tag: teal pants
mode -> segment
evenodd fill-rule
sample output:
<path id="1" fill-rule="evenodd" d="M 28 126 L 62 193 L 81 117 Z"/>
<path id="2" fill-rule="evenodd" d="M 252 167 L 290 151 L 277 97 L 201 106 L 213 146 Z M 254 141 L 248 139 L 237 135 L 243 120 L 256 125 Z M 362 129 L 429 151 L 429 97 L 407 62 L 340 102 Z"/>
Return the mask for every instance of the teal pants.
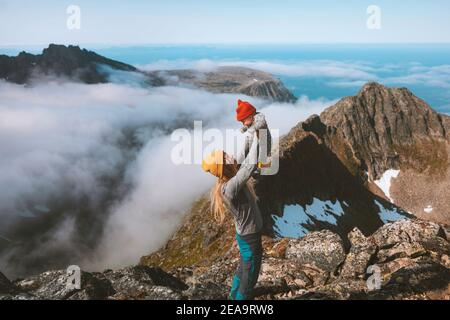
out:
<path id="1" fill-rule="evenodd" d="M 262 260 L 262 251 L 261 234 L 258 233 L 242 236 L 237 233 L 236 238 L 239 247 L 240 255 L 240 262 L 233 279 L 230 295 L 230 300 L 249 300 L 253 299 L 253 289 L 258 279 Z"/>

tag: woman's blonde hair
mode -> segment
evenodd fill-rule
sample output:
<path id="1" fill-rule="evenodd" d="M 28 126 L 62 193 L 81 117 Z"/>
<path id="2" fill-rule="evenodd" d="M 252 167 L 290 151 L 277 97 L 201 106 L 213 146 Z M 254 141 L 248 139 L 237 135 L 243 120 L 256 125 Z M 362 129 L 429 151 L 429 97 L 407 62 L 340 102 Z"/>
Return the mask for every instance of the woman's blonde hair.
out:
<path id="1" fill-rule="evenodd" d="M 222 187 L 228 180 L 235 176 L 238 170 L 236 163 L 231 164 L 225 163 L 223 169 L 223 174 L 222 178 L 218 178 L 216 183 L 211 192 L 211 211 L 213 214 L 215 220 L 221 225 L 225 220 L 227 211 L 228 210 L 223 200 Z M 247 180 L 247 187 L 249 188 L 250 192 L 256 199 L 256 195 L 253 186 Z"/>

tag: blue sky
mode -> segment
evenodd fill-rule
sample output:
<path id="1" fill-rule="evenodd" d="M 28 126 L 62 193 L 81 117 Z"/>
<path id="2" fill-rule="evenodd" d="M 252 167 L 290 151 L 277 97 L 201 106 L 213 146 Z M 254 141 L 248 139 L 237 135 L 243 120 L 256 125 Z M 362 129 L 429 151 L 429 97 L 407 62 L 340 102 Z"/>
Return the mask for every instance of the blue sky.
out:
<path id="1" fill-rule="evenodd" d="M 66 1 L 62 0 L 33 1 L 19 0 L 0 0 L 0 45 L 38 45 L 51 43 L 100 44 L 151 44 L 212 43 L 383 43 L 433 43 L 450 42 L 450 0 L 430 0 L 426 1 L 414 0 L 348 0 L 344 1 L 326 0 L 307 1 L 303 0 L 285 0 L 281 1 L 257 0 L 177 0 L 122 1 L 116 0 L 101 1 L 75 0 Z M 66 10 L 70 4 L 78 5 L 81 10 L 81 30 L 69 30 L 66 26 L 67 15 Z M 366 12 L 367 7 L 372 4 L 381 7 L 381 30 L 369 30 L 365 24 L 369 16 Z"/>

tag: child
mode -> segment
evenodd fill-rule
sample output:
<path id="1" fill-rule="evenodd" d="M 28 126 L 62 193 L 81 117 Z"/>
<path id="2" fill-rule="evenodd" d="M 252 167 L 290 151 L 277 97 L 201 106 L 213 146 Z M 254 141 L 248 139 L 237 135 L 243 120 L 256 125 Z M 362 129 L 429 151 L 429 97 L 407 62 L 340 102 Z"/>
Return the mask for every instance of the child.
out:
<path id="1" fill-rule="evenodd" d="M 246 134 L 245 144 L 243 149 L 237 158 L 238 164 L 241 164 L 247 156 L 249 149 L 252 144 L 252 140 L 255 132 L 260 141 L 258 151 L 258 165 L 255 173 L 259 174 L 262 167 L 263 168 L 270 167 L 271 146 L 272 138 L 266 122 L 265 117 L 262 113 L 256 111 L 256 108 L 248 102 L 239 99 L 237 103 L 236 116 L 238 121 L 242 122 L 243 126 L 240 131 Z"/>

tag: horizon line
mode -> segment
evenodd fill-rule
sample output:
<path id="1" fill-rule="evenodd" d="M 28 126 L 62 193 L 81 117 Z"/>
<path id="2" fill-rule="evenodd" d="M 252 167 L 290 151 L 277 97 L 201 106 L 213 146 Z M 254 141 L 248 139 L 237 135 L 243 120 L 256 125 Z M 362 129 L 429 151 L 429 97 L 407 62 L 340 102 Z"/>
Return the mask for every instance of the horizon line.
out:
<path id="1" fill-rule="evenodd" d="M 47 46 L 54 44 L 61 45 L 88 46 L 115 47 L 129 47 L 162 46 L 213 46 L 217 45 L 221 46 L 249 46 L 272 45 L 300 46 L 303 45 L 450 45 L 450 41 L 448 42 L 196 42 L 154 43 L 107 43 L 85 42 L 54 42 L 42 43 L 20 44 L 0 44 L 0 48 L 38 47 Z"/>

